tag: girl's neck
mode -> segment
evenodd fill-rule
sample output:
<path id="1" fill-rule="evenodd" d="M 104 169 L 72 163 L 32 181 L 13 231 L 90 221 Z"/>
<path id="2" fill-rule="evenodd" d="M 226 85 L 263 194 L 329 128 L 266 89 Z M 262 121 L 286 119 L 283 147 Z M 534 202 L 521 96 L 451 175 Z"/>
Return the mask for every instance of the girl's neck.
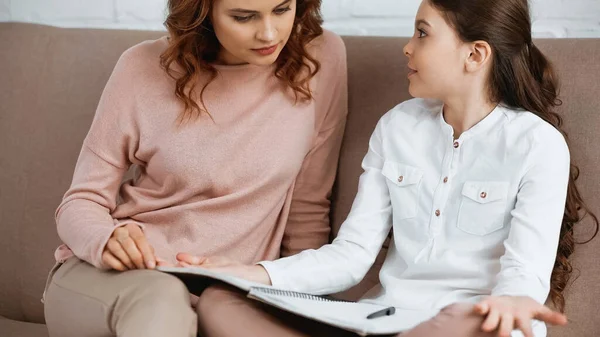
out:
<path id="1" fill-rule="evenodd" d="M 444 100 L 444 104 L 443 113 L 445 121 L 454 129 L 454 138 L 458 140 L 459 136 L 482 120 L 494 110 L 498 103 L 488 99 L 488 96 L 482 92 L 477 94 L 466 94 L 461 96 L 457 96 Z"/>

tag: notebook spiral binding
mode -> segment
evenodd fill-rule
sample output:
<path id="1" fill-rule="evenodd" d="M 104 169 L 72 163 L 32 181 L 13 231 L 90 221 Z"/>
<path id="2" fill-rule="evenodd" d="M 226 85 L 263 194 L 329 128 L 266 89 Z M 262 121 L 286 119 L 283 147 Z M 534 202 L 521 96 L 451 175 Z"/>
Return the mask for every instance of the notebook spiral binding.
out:
<path id="1" fill-rule="evenodd" d="M 252 288 L 261 292 L 266 293 L 271 295 L 291 297 L 296 298 L 310 300 L 325 302 L 332 302 L 353 303 L 357 302 L 336 299 L 326 296 L 313 295 L 299 292 L 282 290 L 270 288 L 256 287 Z"/>

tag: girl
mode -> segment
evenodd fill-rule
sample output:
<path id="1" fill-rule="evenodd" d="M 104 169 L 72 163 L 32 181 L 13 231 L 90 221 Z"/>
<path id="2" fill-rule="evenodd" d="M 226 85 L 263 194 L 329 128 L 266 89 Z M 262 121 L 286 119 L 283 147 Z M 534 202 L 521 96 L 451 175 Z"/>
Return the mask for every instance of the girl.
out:
<path id="1" fill-rule="evenodd" d="M 320 0 L 169 0 L 166 23 L 169 37 L 139 44 L 122 55 L 103 93 L 94 121 L 84 142 L 71 185 L 56 213 L 58 233 L 64 244 L 56 252 L 57 265 L 51 273 L 45 296 L 45 314 L 50 336 L 196 336 L 197 316 L 190 304 L 189 294 L 182 282 L 174 277 L 152 270 L 158 261 L 176 262 L 175 254 L 222 255 L 248 264 L 287 256 L 309 248 L 317 248 L 328 242 L 329 226 L 328 219 L 330 190 L 333 183 L 347 111 L 345 49 L 340 38 L 321 29 Z M 137 167 L 135 178 L 121 185 L 121 180 L 131 164 Z"/>
<path id="2" fill-rule="evenodd" d="M 347 289 L 359 282 L 373 263 L 387 234 L 393 229 L 393 240 L 380 273 L 380 285 L 368 292 L 361 300 L 397 306 L 396 316 L 408 327 L 402 337 L 471 336 L 507 336 L 516 328 L 528 337 L 546 335 L 546 326 L 539 321 L 564 325 L 566 317 L 543 306 L 548 296 L 561 312 L 564 308 L 563 291 L 571 269 L 567 259 L 572 252 L 574 225 L 580 221 L 579 209 L 587 211 L 574 184 L 577 168 L 571 170 L 569 151 L 562 131 L 560 117 L 551 110 L 558 104 L 556 78 L 549 62 L 532 42 L 530 17 L 527 0 L 424 0 L 417 13 L 414 35 L 404 49 L 408 62 L 411 95 L 418 98 L 400 104 L 381 118 L 370 140 L 357 195 L 350 213 L 333 243 L 295 256 L 251 266 L 241 266 L 226 259 L 180 255 L 181 261 L 286 289 L 317 294 L 330 294 Z M 293 323 L 262 313 L 259 305 L 246 301 L 233 291 L 221 287 L 210 289 L 203 295 L 199 307 L 212 307 L 201 315 L 205 336 L 236 336 L 243 325 L 244 336 L 286 336 L 345 335 L 307 321 Z M 235 325 L 220 316 L 226 311 L 236 315 Z"/>

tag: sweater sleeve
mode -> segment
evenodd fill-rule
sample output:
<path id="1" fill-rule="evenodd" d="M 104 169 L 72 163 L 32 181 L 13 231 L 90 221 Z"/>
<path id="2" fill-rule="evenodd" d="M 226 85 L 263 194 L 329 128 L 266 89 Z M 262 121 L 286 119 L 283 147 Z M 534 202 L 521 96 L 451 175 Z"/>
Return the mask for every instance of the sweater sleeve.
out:
<path id="1" fill-rule="evenodd" d="M 295 182 L 288 220 L 282 243 L 281 255 L 285 257 L 296 254 L 304 250 L 318 248 L 328 243 L 330 230 L 329 218 L 331 189 L 335 179 L 340 149 L 348 110 L 347 93 L 347 72 L 345 47 L 340 37 L 326 31 L 323 36 L 322 45 L 318 59 L 321 64 L 321 73 L 314 96 L 316 111 L 316 116 L 323 116 L 311 149 L 305 159 Z"/>
<path id="2" fill-rule="evenodd" d="M 134 85 L 135 54 L 129 50 L 122 55 L 116 65 L 101 96 L 91 127 L 83 143 L 75 168 L 72 182 L 56 212 L 55 216 L 59 237 L 73 252 L 75 256 L 99 268 L 106 268 L 100 260 L 104 247 L 116 227 L 116 222 L 110 214 L 115 210 L 117 194 L 122 178 L 132 163 L 139 139 L 139 134 L 134 119 L 135 100 Z"/>

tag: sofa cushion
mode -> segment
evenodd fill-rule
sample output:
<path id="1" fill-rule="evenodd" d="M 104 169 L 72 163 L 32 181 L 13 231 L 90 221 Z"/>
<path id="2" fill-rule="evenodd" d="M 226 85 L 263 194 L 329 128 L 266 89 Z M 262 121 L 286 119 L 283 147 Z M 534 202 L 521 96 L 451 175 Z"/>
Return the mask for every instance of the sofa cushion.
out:
<path id="1" fill-rule="evenodd" d="M 43 324 L 21 322 L 8 319 L 0 317 L 0 330 L 2 337 L 48 337 L 48 333 L 45 325 Z"/>

